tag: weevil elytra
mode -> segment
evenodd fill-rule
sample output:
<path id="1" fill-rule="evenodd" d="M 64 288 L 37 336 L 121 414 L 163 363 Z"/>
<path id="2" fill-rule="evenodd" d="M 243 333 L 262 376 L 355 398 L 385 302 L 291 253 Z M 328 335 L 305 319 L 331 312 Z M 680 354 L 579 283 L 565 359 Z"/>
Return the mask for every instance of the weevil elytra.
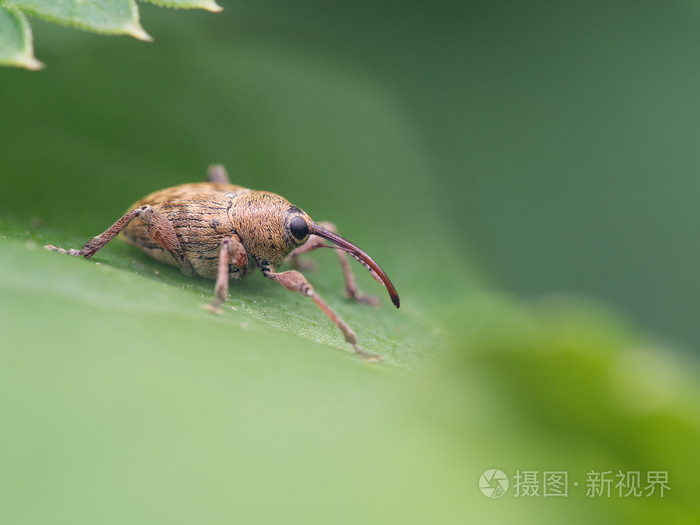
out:
<path id="1" fill-rule="evenodd" d="M 206 182 L 180 185 L 155 192 L 136 202 L 122 217 L 103 233 L 87 241 L 80 250 L 59 248 L 48 244 L 45 248 L 76 256 L 91 257 L 120 233 L 128 243 L 136 246 L 155 259 L 179 267 L 186 276 L 195 275 L 215 279 L 215 298 L 207 307 L 218 314 L 229 296 L 229 279 L 241 279 L 257 267 L 265 277 L 278 282 L 287 289 L 311 298 L 341 331 L 345 339 L 357 353 L 369 359 L 380 359 L 359 346 L 355 333 L 319 296 L 301 273 L 295 270 L 276 272 L 276 267 L 288 259 L 298 262 L 298 256 L 321 247 L 335 247 L 345 279 L 347 297 L 357 301 L 378 306 L 378 298 L 358 292 L 347 256 L 355 258 L 386 288 L 394 305 L 399 308 L 399 297 L 389 278 L 374 260 L 357 246 L 338 235 L 331 223 L 315 223 L 305 212 L 278 195 L 263 191 L 256 191 L 231 184 L 223 165 L 210 166 Z"/>

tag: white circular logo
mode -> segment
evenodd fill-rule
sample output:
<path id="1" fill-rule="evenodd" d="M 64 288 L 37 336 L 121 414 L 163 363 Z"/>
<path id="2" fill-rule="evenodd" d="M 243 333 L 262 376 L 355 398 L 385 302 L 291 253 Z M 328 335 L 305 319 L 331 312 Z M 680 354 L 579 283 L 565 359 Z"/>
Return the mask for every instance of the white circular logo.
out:
<path id="1" fill-rule="evenodd" d="M 509 485 L 509 481 L 507 476 L 503 471 L 496 469 L 489 469 L 482 474 L 479 480 L 479 488 L 484 495 L 490 498 L 500 498 L 507 492 Z"/>

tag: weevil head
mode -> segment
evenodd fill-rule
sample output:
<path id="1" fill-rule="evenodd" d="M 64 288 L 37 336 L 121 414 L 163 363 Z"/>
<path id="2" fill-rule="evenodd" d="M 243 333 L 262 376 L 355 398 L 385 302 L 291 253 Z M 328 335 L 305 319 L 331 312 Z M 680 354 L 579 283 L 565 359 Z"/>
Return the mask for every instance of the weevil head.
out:
<path id="1" fill-rule="evenodd" d="M 293 205 L 281 196 L 267 192 L 254 191 L 236 197 L 229 212 L 234 229 L 240 238 L 246 249 L 248 256 L 254 258 L 258 263 L 275 265 L 280 263 L 289 253 L 306 242 L 310 235 L 310 225 L 314 223 L 306 213 Z"/>
<path id="2" fill-rule="evenodd" d="M 249 258 L 253 257 L 259 265 L 277 265 L 291 252 L 305 243 L 311 235 L 316 235 L 332 242 L 335 247 L 348 253 L 362 264 L 376 280 L 385 286 L 394 305 L 398 308 L 400 304 L 398 295 L 388 276 L 371 257 L 354 244 L 315 223 L 305 212 L 278 195 L 272 193 L 254 191 L 236 197 L 229 212 L 233 226 L 246 249 Z"/>

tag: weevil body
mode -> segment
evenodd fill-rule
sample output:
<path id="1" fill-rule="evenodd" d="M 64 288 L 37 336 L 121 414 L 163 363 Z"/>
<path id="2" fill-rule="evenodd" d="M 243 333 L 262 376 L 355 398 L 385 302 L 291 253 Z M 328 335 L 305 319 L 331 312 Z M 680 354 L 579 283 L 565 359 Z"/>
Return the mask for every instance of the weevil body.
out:
<path id="1" fill-rule="evenodd" d="M 230 184 L 224 168 L 217 165 L 210 168 L 207 182 L 180 185 L 155 192 L 138 201 L 111 227 L 102 234 L 87 241 L 80 250 L 59 248 L 47 244 L 48 249 L 89 258 L 121 232 L 126 240 L 157 260 L 179 267 L 184 274 L 216 279 L 214 300 L 209 306 L 210 310 L 218 313 L 222 304 L 227 300 L 229 279 L 241 279 L 257 266 L 266 278 L 277 281 L 286 288 L 311 298 L 338 327 L 356 352 L 372 359 L 379 359 L 359 347 L 354 332 L 318 295 L 300 272 L 293 270 L 276 273 L 276 267 L 286 260 L 327 245 L 324 240 L 331 241 L 337 249 L 346 282 L 347 296 L 358 301 L 376 305 L 378 299 L 358 292 L 345 252 L 362 263 L 377 281 L 385 285 L 395 306 L 399 308 L 399 297 L 388 276 L 364 251 L 335 233 L 330 223 L 317 224 L 305 212 L 275 193 L 253 190 Z"/>
<path id="2" fill-rule="evenodd" d="M 236 235 L 244 247 L 249 261 L 239 267 L 234 261 L 230 268 L 230 278 L 236 279 L 244 277 L 248 270 L 248 264 L 262 267 L 279 265 L 291 251 L 299 246 L 299 240 L 292 237 L 287 224 L 290 217 L 301 216 L 305 222 L 312 222 L 306 214 L 278 195 L 269 192 L 255 191 L 229 184 L 205 182 L 172 187 L 152 193 L 135 203 L 128 212 L 147 206 L 163 216 L 172 226 L 182 251 L 168 250 L 163 242 L 152 235 L 152 226 L 145 221 L 131 221 L 121 232 L 125 239 L 158 260 L 180 267 L 185 274 L 213 278 L 217 277 L 221 242 Z"/>

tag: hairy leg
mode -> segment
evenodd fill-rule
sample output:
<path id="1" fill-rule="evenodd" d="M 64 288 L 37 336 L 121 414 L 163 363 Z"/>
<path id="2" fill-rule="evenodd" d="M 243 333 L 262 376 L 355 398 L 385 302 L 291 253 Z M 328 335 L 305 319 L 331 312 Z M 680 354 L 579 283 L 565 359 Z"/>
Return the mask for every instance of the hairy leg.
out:
<path id="1" fill-rule="evenodd" d="M 137 218 L 144 221 L 148 225 L 147 234 L 171 254 L 184 274 L 190 275 L 194 273 L 190 264 L 186 259 L 173 227 L 169 220 L 163 215 L 155 210 L 149 205 L 145 205 L 128 212 L 103 233 L 87 241 L 80 250 L 60 248 L 50 244 L 45 245 L 47 249 L 74 256 L 91 257 L 117 236 L 133 220 Z"/>
<path id="2" fill-rule="evenodd" d="M 304 296 L 311 298 L 317 305 L 333 322 L 341 331 L 346 341 L 352 345 L 355 352 L 370 361 L 380 361 L 381 357 L 363 349 L 358 345 L 357 338 L 354 332 L 343 319 L 338 316 L 320 297 L 314 290 L 312 286 L 300 272 L 292 270 L 276 273 L 267 268 L 261 268 L 263 275 L 268 278 L 278 282 L 287 289 L 291 291 L 297 292 Z"/>
<path id="3" fill-rule="evenodd" d="M 215 288 L 215 299 L 204 307 L 213 313 L 219 314 L 222 313 L 221 306 L 228 300 L 229 284 L 230 275 L 232 270 L 230 266 L 231 265 L 240 272 L 244 272 L 248 263 L 247 255 L 245 249 L 238 236 L 234 234 L 231 238 L 222 239 Z"/>

